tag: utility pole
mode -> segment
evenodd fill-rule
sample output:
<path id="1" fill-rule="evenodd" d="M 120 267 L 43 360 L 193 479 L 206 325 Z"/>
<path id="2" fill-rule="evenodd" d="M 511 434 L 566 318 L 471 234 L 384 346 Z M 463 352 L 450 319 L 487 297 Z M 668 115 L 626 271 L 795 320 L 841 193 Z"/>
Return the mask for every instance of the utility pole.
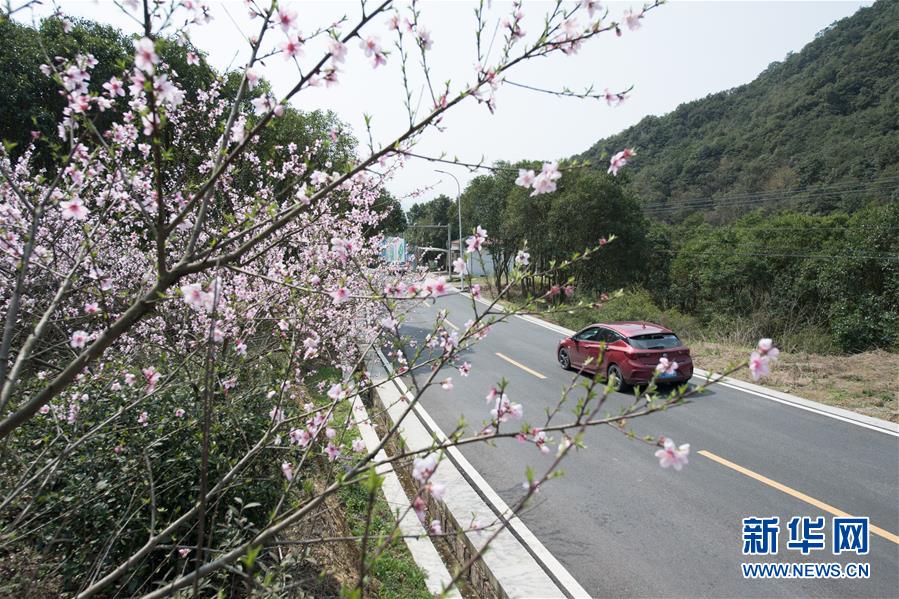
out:
<path id="1" fill-rule="evenodd" d="M 462 257 L 463 253 L 461 244 L 463 235 L 461 213 L 461 186 L 457 177 L 450 172 L 438 169 L 433 169 L 438 173 L 446 174 L 453 178 L 457 186 L 457 194 L 456 198 L 458 221 L 459 249 L 459 256 Z M 451 248 L 451 238 L 450 243 L 449 247 Z"/>

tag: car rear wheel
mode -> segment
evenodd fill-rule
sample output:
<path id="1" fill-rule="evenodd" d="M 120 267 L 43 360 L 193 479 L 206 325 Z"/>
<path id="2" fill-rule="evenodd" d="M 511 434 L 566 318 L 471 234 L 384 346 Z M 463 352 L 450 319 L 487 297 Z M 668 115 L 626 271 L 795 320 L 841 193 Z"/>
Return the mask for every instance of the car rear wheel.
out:
<path id="1" fill-rule="evenodd" d="M 563 348 L 558 351 L 558 359 L 559 363 L 564 370 L 570 370 L 571 366 L 570 357 L 567 349 Z"/>
<path id="2" fill-rule="evenodd" d="M 607 374 L 608 380 L 611 381 L 613 391 L 614 390 L 620 392 L 626 391 L 629 388 L 624 379 L 620 369 L 617 365 L 611 364 L 608 369 Z"/>

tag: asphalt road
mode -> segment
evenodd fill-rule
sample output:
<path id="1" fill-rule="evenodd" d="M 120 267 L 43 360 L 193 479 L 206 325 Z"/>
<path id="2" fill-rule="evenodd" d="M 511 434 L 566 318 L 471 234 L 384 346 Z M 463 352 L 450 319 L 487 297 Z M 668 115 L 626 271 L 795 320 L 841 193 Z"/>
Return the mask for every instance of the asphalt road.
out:
<path id="1" fill-rule="evenodd" d="M 597 597 L 899 597 L 899 488 L 899 438 L 775 402 L 720 385 L 688 405 L 630 421 L 637 434 L 662 435 L 691 445 L 690 464 L 680 472 L 660 468 L 651 448 L 608 427 L 591 428 L 586 436 L 587 449 L 567 458 L 563 477 L 545 484 L 533 505 L 519 516 L 589 593 Z M 445 432 L 453 430 L 462 416 L 475 428 L 490 417 L 484 395 L 504 376 L 509 382 L 509 398 L 524 405 L 525 419 L 534 424 L 542 422 L 545 409 L 556 405 L 562 389 L 578 374 L 561 371 L 555 359 L 556 344 L 563 335 L 518 317 L 494 326 L 491 334 L 465 355 L 474 368 L 468 378 L 449 368 L 441 377 L 452 376 L 455 390 L 448 392 L 435 385 L 424 394 L 423 405 Z M 479 444 L 465 446 L 461 451 L 510 506 L 520 497 L 528 464 L 540 473 L 552 460 L 531 445 L 509 440 L 492 447 Z M 744 580 L 740 566 L 744 562 L 870 563 L 870 579 Z M 865 516 L 895 541 L 871 533 L 869 556 L 831 555 L 831 514 L 819 507 L 822 503 L 855 516 Z M 453 293 L 409 315 L 401 330 L 420 342 L 432 328 L 438 309 L 447 309 L 449 322 L 460 328 L 474 314 L 470 298 Z M 778 556 L 742 556 L 742 518 L 780 516 L 781 532 Z M 826 548 L 807 557 L 787 548 L 786 522 L 793 516 L 826 516 Z M 788 488 L 786 492 L 698 453 L 704 450 Z M 628 396 L 617 394 L 608 401 L 610 411 L 628 402 Z M 414 375 L 421 381 L 428 373 Z"/>

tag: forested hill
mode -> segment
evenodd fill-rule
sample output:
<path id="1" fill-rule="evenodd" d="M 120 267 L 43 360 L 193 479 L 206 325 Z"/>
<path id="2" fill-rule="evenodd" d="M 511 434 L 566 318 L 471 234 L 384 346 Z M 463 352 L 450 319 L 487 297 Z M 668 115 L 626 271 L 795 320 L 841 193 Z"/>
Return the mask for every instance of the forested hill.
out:
<path id="1" fill-rule="evenodd" d="M 720 210 L 727 203 L 730 215 L 763 205 L 776 205 L 809 211 L 852 210 L 872 200 L 885 201 L 899 198 L 899 0 L 882 0 L 824 29 L 798 53 L 789 55 L 783 62 L 773 63 L 751 83 L 682 105 L 668 115 L 647 117 L 631 128 L 598 142 L 580 157 L 599 161 L 624 147 L 636 147 L 639 156 L 627 167 L 640 197 L 660 216 L 675 214 L 677 205 L 710 210 L 710 203 L 691 200 L 715 198 Z M 801 194 L 771 194 L 772 190 L 807 189 Z"/>

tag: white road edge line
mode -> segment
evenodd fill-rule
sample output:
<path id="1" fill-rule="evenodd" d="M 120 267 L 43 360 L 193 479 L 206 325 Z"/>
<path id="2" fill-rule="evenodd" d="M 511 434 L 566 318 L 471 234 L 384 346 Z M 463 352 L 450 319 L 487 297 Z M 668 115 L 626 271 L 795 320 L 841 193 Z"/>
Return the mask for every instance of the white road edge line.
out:
<path id="1" fill-rule="evenodd" d="M 718 384 L 788 406 L 818 414 L 833 419 L 899 438 L 899 425 L 882 419 L 863 415 L 789 394 L 766 388 L 762 391 L 754 389 L 749 383 L 728 377 L 724 377 Z M 567 336 L 573 335 L 575 331 L 553 324 L 529 315 L 515 315 L 516 317 L 528 322 Z M 708 379 L 711 373 L 702 369 L 694 368 L 694 377 Z M 480 303 L 486 306 L 491 306 L 489 302 L 479 298 L 473 298 Z M 470 293 L 457 290 L 457 294 L 472 298 Z M 497 304 L 495 308 L 507 312 L 503 306 Z"/>
<path id="2" fill-rule="evenodd" d="M 470 480 L 481 492 L 486 499 L 492 504 L 494 509 L 505 515 L 512 514 L 506 517 L 510 526 L 532 551 L 552 572 L 566 592 L 576 598 L 591 598 L 589 594 L 519 518 L 464 456 L 457 447 L 451 446 L 446 451 L 451 454 L 458 465 L 463 469 Z M 419 402 L 413 409 L 434 433 L 440 442 L 447 441 L 447 436 Z M 410 391 L 399 376 L 393 379 L 404 395 Z M 382 363 L 392 370 L 388 361 L 379 348 L 375 348 L 381 359 Z"/>
<path id="3" fill-rule="evenodd" d="M 415 538 L 407 536 L 403 539 L 414 560 L 424 573 L 428 590 L 436 596 L 441 593 L 445 584 L 453 580 L 443 560 L 430 538 L 425 536 Z M 409 506 L 409 499 L 390 463 L 386 463 L 376 467 L 376 472 L 384 478 L 382 489 L 384 496 L 392 511 L 394 506 Z M 377 447 L 380 441 L 360 397 L 356 395 L 353 400 L 352 408 L 362 438 L 369 452 Z M 406 511 L 398 524 L 403 535 L 426 535 L 427 531 L 412 511 Z M 444 596 L 461 599 L 459 591 L 454 587 Z M 388 460 L 385 452 L 382 448 L 375 456 L 375 460 Z"/>

